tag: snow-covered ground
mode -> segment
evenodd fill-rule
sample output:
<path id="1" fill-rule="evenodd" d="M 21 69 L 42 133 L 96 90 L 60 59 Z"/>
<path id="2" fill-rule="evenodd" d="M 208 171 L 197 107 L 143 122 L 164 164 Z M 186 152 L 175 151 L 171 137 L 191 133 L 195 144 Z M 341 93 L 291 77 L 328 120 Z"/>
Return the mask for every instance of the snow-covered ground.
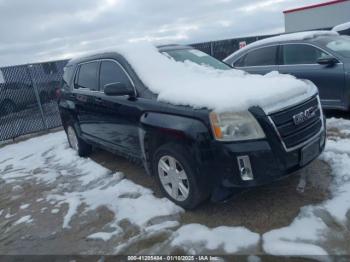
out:
<path id="1" fill-rule="evenodd" d="M 282 228 L 276 229 L 266 233 L 262 237 L 264 251 L 270 254 L 277 255 L 313 255 L 338 254 L 340 255 L 349 254 L 350 218 L 350 138 L 341 138 L 338 136 L 329 135 L 325 151 L 320 157 L 331 166 L 332 171 L 331 198 L 318 205 L 305 206 L 301 209 L 299 214 L 289 226 Z M 327 126 L 329 130 L 336 130 L 341 134 L 349 135 L 350 121 L 332 118 L 327 121 Z M 332 249 L 327 248 L 330 241 L 336 241 L 343 242 L 346 249 L 340 245 Z"/>
<path id="2" fill-rule="evenodd" d="M 68 146 L 64 132 L 59 132 L 35 138 L 19 143 L 0 148 L 0 194 L 3 199 L 0 203 L 0 253 L 14 253 L 16 249 L 9 249 L 6 241 L 12 237 L 12 244 L 22 238 L 49 239 L 56 235 L 78 236 L 91 246 L 109 247 L 107 253 L 118 254 L 132 253 L 173 254 L 180 251 L 189 254 L 260 254 L 310 256 L 329 254 L 350 254 L 349 240 L 350 231 L 350 120 L 334 119 L 328 120 L 329 135 L 325 151 L 320 158 L 330 165 L 332 171 L 330 188 L 331 196 L 321 203 L 302 207 L 299 213 L 289 225 L 261 233 L 254 232 L 254 228 L 239 226 L 229 226 L 223 222 L 221 226 L 213 227 L 198 223 L 184 223 L 182 218 L 185 214 L 183 209 L 164 198 L 156 197 L 152 191 L 125 178 L 123 173 L 111 171 L 92 160 L 78 157 Z M 75 252 L 90 254 L 98 251 L 94 249 L 83 249 L 77 241 Z M 24 229 L 23 236 L 15 238 L 17 232 Z M 9 207 L 4 203 L 17 203 Z M 51 232 L 53 223 L 57 227 Z"/>
<path id="3" fill-rule="evenodd" d="M 241 249 L 256 245 L 259 241 L 259 235 L 244 228 L 227 228 L 223 227 L 210 229 L 205 226 L 194 224 L 180 225 L 180 217 L 184 210 L 165 198 L 158 198 L 153 195 L 152 191 L 123 178 L 123 173 L 114 173 L 99 165 L 92 160 L 78 157 L 76 153 L 68 147 L 67 141 L 64 131 L 35 138 L 16 144 L 10 145 L 0 149 L 0 178 L 3 183 L 13 185 L 13 190 L 20 189 L 20 184 L 27 181 L 54 187 L 45 192 L 45 196 L 39 198 L 34 202 L 49 203 L 51 210 L 41 209 L 52 214 L 64 212 L 61 223 L 62 229 L 69 230 L 73 220 L 79 220 L 89 212 L 94 212 L 103 206 L 113 213 L 113 219 L 104 225 L 101 229 L 86 236 L 87 239 L 107 241 L 113 238 L 118 240 L 114 250 L 117 254 L 128 248 L 128 241 L 132 243 L 146 236 L 163 231 L 171 231 L 167 245 L 172 246 L 185 246 L 189 243 L 199 243 L 198 251 L 204 248 L 215 249 L 223 245 L 228 252 L 235 252 Z M 126 222 L 134 226 L 139 233 L 125 241 L 125 230 L 123 226 Z M 23 215 L 10 226 L 15 226 L 23 223 L 32 224 L 36 223 L 35 217 L 30 215 Z M 11 213 L 3 206 L 0 210 L 1 220 L 16 216 L 16 213 Z M 29 209 L 30 203 L 22 203 L 19 209 L 23 210 Z M 189 251 L 196 250 L 194 245 Z M 191 234 L 195 231 L 196 235 Z"/>

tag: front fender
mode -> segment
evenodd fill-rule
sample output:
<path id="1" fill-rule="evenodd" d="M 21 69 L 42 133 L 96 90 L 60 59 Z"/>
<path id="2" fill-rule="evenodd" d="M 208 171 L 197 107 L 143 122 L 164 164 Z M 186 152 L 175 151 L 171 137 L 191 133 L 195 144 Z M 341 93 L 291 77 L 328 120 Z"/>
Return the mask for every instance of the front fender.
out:
<path id="1" fill-rule="evenodd" d="M 160 145 L 170 142 L 175 142 L 180 143 L 186 147 L 194 158 L 195 162 L 200 159 L 202 149 L 208 147 L 211 139 L 211 134 L 205 124 L 200 120 L 186 116 L 174 115 L 162 113 L 148 112 L 143 114 L 140 120 L 139 136 L 142 153 L 143 162 L 147 173 L 151 174 L 151 163 L 153 154 Z"/>
<path id="2" fill-rule="evenodd" d="M 201 138 L 204 134 L 208 134 L 208 128 L 204 124 L 204 123 L 197 119 L 184 116 L 175 115 L 160 113 L 150 112 L 142 115 L 141 120 L 140 118 L 141 128 L 148 130 L 156 130 L 166 134 L 172 135 L 192 140 L 197 140 Z"/>

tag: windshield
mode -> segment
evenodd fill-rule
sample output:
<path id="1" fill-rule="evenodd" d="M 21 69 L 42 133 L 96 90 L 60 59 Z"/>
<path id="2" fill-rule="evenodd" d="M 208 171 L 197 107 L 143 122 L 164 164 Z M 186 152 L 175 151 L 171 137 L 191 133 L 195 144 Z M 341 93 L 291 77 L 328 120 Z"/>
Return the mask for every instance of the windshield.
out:
<path id="1" fill-rule="evenodd" d="M 345 57 L 350 58 L 350 37 L 348 36 L 340 36 L 342 37 L 338 37 L 334 40 L 330 41 L 326 44 L 326 47 L 335 52 L 340 54 L 340 55 Z"/>
<path id="2" fill-rule="evenodd" d="M 226 64 L 207 54 L 201 51 L 194 49 L 182 49 L 178 50 L 174 50 L 163 52 L 173 58 L 176 61 L 183 62 L 187 60 L 188 60 L 197 64 L 209 66 L 215 69 L 226 70 L 233 69 Z"/>

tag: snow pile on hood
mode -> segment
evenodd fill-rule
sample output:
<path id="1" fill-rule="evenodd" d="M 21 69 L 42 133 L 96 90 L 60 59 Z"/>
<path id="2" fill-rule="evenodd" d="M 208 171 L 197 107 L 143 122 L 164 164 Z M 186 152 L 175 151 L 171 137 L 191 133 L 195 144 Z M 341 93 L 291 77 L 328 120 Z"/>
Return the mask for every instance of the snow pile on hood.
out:
<path id="1" fill-rule="evenodd" d="M 336 26 L 334 27 L 333 27 L 332 31 L 338 32 L 343 31 L 350 29 L 350 22 L 346 22 L 348 23 L 344 23 Z"/>
<path id="2" fill-rule="evenodd" d="M 206 108 L 215 110 L 219 112 L 226 111 L 240 111 L 245 110 L 252 106 L 259 106 L 263 107 L 275 104 L 277 102 L 286 101 L 305 94 L 315 89 L 314 85 L 295 78 L 289 75 L 282 75 L 276 72 L 272 72 L 264 76 L 247 74 L 239 70 L 219 70 L 204 66 L 200 66 L 189 61 L 184 62 L 177 62 L 160 53 L 153 45 L 143 43 L 117 47 L 112 50 L 123 55 L 128 61 L 146 86 L 153 92 L 158 95 L 158 100 L 176 105 L 191 106 L 195 108 Z"/>

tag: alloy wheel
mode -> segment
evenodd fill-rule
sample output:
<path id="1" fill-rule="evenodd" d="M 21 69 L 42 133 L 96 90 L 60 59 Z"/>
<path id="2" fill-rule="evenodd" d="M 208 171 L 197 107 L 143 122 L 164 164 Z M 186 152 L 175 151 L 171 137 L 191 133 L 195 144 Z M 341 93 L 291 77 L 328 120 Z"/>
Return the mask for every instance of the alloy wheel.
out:
<path id="1" fill-rule="evenodd" d="M 189 182 L 187 175 L 185 171 L 180 162 L 173 157 L 168 155 L 165 155 L 159 159 L 158 166 L 158 174 L 163 187 L 168 194 L 174 199 L 178 201 L 184 201 L 188 198 L 190 189 Z"/>

